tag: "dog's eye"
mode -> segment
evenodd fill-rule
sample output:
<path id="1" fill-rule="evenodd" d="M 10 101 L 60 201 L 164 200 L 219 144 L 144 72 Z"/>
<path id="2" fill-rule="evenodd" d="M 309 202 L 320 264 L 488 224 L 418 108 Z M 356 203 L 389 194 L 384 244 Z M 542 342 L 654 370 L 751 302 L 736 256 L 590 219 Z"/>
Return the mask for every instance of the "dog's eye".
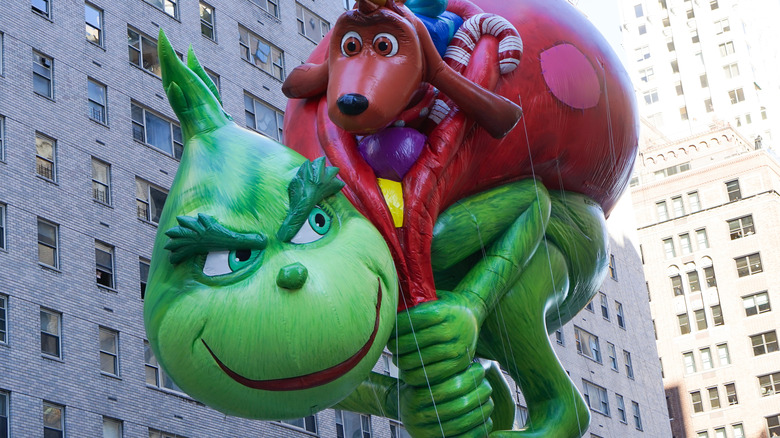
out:
<path id="1" fill-rule="evenodd" d="M 342 54 L 346 57 L 354 56 L 360 52 L 362 47 L 362 40 L 359 34 L 354 31 L 350 31 L 345 34 L 342 38 L 341 45 L 341 50 Z"/>
<path id="2" fill-rule="evenodd" d="M 395 55 L 398 51 L 398 43 L 396 37 L 391 34 L 387 33 L 380 33 L 375 36 L 373 40 L 373 46 L 375 51 L 379 54 L 386 57 L 390 57 Z"/>

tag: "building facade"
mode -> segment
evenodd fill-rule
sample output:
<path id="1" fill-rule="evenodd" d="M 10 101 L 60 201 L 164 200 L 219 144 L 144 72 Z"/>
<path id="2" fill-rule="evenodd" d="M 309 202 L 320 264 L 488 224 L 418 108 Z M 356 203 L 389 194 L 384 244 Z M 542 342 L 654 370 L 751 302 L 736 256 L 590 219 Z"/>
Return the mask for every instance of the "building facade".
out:
<path id="1" fill-rule="evenodd" d="M 780 164 L 772 151 L 755 149 L 756 142 L 726 126 L 667 144 L 652 144 L 641 149 L 632 194 L 658 350 L 662 368 L 673 437 L 720 438 L 754 438 L 780 436 L 780 357 L 777 336 L 780 319 L 775 308 L 780 297 L 777 286 L 780 282 L 778 243 Z"/>
<path id="2" fill-rule="evenodd" d="M 752 142 L 762 143 L 766 147 L 775 144 L 780 121 L 777 107 L 779 86 L 775 73 L 779 65 L 776 43 L 780 34 L 776 25 L 771 20 L 780 10 L 777 2 L 766 0 L 619 0 L 621 8 L 623 41 L 627 55 L 627 68 L 636 87 L 640 114 L 647 119 L 649 128 L 663 133 L 660 144 L 703 132 L 723 123 L 729 124 Z"/>
<path id="3" fill-rule="evenodd" d="M 143 297 L 156 225 L 183 148 L 179 125 L 162 90 L 156 53 L 157 30 L 163 28 L 176 49 L 183 52 L 190 43 L 220 91 L 226 111 L 244 125 L 281 141 L 285 100 L 279 89 L 285 74 L 304 60 L 346 7 L 340 2 L 253 0 L 220 1 L 138 0 L 126 1 L 34 0 L 5 3 L 0 21 L 0 437 L 306 437 L 404 437 L 402 425 L 389 419 L 329 410 L 292 422 L 254 421 L 224 416 L 181 393 L 158 365 L 146 343 L 142 317 Z M 579 389 L 587 391 L 594 413 L 590 433 L 597 437 L 664 436 L 668 428 L 639 265 L 633 241 L 621 225 L 614 234 L 614 278 L 608 278 L 595 306 L 551 338 Z M 376 372 L 395 373 L 387 355 L 375 367 Z M 518 407 L 520 425 L 524 410 Z"/>

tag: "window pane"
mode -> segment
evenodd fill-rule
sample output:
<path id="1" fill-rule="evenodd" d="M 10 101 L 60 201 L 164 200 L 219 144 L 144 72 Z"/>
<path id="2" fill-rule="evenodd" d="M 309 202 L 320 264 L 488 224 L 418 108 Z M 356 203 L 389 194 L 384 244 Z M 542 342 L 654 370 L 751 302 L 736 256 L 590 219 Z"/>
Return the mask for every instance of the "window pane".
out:
<path id="1" fill-rule="evenodd" d="M 147 111 L 146 112 L 145 123 L 146 133 L 146 142 L 151 145 L 171 155 L 173 154 L 172 147 L 172 137 L 170 123 L 161 118 L 154 115 Z"/>

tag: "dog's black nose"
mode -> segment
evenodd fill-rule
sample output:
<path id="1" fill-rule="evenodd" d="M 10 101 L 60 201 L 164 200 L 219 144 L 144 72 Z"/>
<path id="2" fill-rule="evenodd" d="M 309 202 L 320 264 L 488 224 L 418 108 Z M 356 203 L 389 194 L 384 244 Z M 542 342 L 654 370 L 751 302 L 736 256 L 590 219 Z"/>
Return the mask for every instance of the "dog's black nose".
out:
<path id="1" fill-rule="evenodd" d="M 351 93 L 340 96 L 337 101 L 337 106 L 342 113 L 346 115 L 359 115 L 367 109 L 369 103 L 367 98 L 363 95 Z"/>

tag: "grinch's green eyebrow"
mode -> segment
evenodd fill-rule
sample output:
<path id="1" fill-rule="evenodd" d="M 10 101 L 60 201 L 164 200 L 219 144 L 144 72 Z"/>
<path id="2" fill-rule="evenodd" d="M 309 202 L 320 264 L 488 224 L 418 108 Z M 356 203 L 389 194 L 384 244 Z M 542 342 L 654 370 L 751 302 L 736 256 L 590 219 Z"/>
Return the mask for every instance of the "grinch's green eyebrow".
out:
<path id="1" fill-rule="evenodd" d="M 289 203 L 290 207 L 288 213 L 277 234 L 278 239 L 284 242 L 290 241 L 300 229 L 314 207 L 324 199 L 337 193 L 343 188 L 344 183 L 336 178 L 339 168 L 326 166 L 324 157 L 320 157 L 313 162 L 308 160 L 301 165 L 296 175 L 290 182 L 288 188 Z"/>
<path id="2" fill-rule="evenodd" d="M 175 265 L 196 255 L 206 254 L 213 251 L 238 249 L 261 250 L 267 246 L 267 237 L 261 233 L 238 233 L 230 230 L 218 223 L 216 219 L 208 215 L 199 213 L 197 218 L 188 216 L 177 216 L 178 225 L 172 228 L 164 233 L 171 239 L 164 248 L 170 251 L 170 262 Z"/>

